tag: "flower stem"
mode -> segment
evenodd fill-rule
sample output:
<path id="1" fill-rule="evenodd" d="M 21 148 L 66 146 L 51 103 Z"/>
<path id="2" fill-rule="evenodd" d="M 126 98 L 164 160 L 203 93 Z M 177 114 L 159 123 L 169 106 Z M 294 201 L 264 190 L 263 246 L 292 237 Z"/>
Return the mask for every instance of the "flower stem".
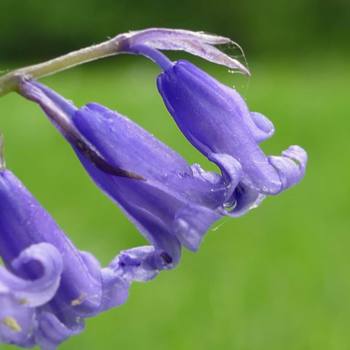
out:
<path id="1" fill-rule="evenodd" d="M 0 97 L 12 91 L 16 91 L 21 77 L 26 76 L 32 78 L 39 78 L 53 74 L 76 66 L 88 62 L 121 53 L 122 43 L 125 38 L 125 35 L 119 35 L 114 38 L 96 45 L 81 49 L 42 63 L 18 69 L 8 73 L 0 78 Z"/>

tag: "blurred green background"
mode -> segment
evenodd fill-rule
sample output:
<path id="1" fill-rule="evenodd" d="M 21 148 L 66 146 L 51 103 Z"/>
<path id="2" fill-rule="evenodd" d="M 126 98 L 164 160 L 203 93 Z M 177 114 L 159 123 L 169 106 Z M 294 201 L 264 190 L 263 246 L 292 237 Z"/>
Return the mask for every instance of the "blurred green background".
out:
<path id="1" fill-rule="evenodd" d="M 267 199 L 258 209 L 239 219 L 224 219 L 211 229 L 198 253 L 184 252 L 181 264 L 173 271 L 165 272 L 148 284 L 133 284 L 127 304 L 87 321 L 87 331 L 62 345 L 60 349 L 105 349 L 200 350 L 221 349 L 254 350 L 350 349 L 350 255 L 350 209 L 349 102 L 350 64 L 349 60 L 350 8 L 348 0 L 242 1 L 147 1 L 83 0 L 70 1 L 0 0 L 0 71 L 39 61 L 102 40 L 120 32 L 152 26 L 174 27 L 207 31 L 229 36 L 243 46 L 252 75 L 251 79 L 228 73 L 226 69 L 198 60 L 194 61 L 222 81 L 238 88 L 252 109 L 262 112 L 274 122 L 277 133 L 262 146 L 270 154 L 277 154 L 292 144 L 300 144 L 308 150 L 310 159 L 306 177 L 301 184 L 277 197 Z M 146 243 L 116 206 L 97 190 L 83 170 L 69 147 L 36 107 L 13 93 L 0 99 L 0 128 L 5 135 L 7 164 L 50 212 L 80 249 L 92 251 L 105 265 L 118 251 Z M 214 169 L 198 152 L 189 146 L 168 115 L 154 85 L 159 70 L 144 58 L 119 56 L 62 73 L 43 81 L 80 105 L 90 101 L 100 102 L 129 116 L 179 152 L 190 162 L 199 162 L 209 168 Z"/>

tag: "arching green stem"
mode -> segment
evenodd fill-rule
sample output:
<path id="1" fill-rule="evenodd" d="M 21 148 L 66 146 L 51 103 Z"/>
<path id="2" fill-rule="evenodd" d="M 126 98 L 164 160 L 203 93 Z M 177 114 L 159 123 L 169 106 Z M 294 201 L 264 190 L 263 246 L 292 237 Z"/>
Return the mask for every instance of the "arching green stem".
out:
<path id="1" fill-rule="evenodd" d="M 118 35 L 117 37 L 99 44 L 78 50 L 48 61 L 34 65 L 18 69 L 8 73 L 0 78 L 0 97 L 12 91 L 16 91 L 21 77 L 26 76 L 33 78 L 39 78 L 53 74 L 87 62 L 110 56 L 115 55 L 121 52 L 122 42 L 125 37 L 122 35 Z"/>

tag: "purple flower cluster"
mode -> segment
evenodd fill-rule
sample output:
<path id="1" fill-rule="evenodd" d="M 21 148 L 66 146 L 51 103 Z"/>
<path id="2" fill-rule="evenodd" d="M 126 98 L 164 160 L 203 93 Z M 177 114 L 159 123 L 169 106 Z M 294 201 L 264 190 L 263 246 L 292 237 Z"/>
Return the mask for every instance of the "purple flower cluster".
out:
<path id="1" fill-rule="evenodd" d="M 169 112 L 188 141 L 220 169 L 220 173 L 206 171 L 197 164 L 191 165 L 180 155 L 128 118 L 97 103 L 91 103 L 79 108 L 49 88 L 28 77 L 22 77 L 19 90 L 23 96 L 39 105 L 53 124 L 70 144 L 85 169 L 96 185 L 118 205 L 150 243 L 150 246 L 140 247 L 124 251 L 118 254 L 107 267 L 102 267 L 92 254 L 78 250 L 36 200 L 13 174 L 2 165 L 0 172 L 0 255 L 4 263 L 0 270 L 0 343 L 9 343 L 24 347 L 39 346 L 43 349 L 54 349 L 67 338 L 82 331 L 85 319 L 125 302 L 131 282 L 151 280 L 162 270 L 175 267 L 180 259 L 182 246 L 193 251 L 197 250 L 205 234 L 214 222 L 224 216 L 237 217 L 258 206 L 266 196 L 277 194 L 299 182 L 304 175 L 307 158 L 305 151 L 298 146 L 291 146 L 279 156 L 266 156 L 258 145 L 274 133 L 274 125 L 262 114 L 250 111 L 241 96 L 234 90 L 222 84 L 189 62 L 182 60 L 173 63 L 159 50 L 183 50 L 213 62 L 248 73 L 245 67 L 216 48 L 215 45 L 229 42 L 227 38 L 180 30 L 150 29 L 123 35 L 121 48 L 124 53 L 145 55 L 161 67 L 162 72 L 157 79 L 158 89 Z"/>

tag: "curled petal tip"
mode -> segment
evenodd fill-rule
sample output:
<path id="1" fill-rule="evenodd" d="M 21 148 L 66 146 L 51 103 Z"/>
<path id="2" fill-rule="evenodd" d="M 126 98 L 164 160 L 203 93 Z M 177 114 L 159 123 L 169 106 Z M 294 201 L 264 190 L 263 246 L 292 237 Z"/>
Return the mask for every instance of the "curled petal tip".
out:
<path id="1" fill-rule="evenodd" d="M 306 151 L 302 148 L 294 145 L 289 147 L 288 149 L 282 152 L 282 156 L 272 156 L 268 157 L 270 163 L 276 170 L 280 178 L 282 187 L 281 186 L 281 190 L 284 190 L 298 183 L 304 176 L 307 163 L 307 155 Z"/>
<path id="2" fill-rule="evenodd" d="M 249 77 L 251 77 L 252 74 L 251 74 L 250 70 L 246 67 L 244 65 L 240 64 L 240 69 L 239 67 L 240 72 L 241 72 L 245 75 Z"/>

